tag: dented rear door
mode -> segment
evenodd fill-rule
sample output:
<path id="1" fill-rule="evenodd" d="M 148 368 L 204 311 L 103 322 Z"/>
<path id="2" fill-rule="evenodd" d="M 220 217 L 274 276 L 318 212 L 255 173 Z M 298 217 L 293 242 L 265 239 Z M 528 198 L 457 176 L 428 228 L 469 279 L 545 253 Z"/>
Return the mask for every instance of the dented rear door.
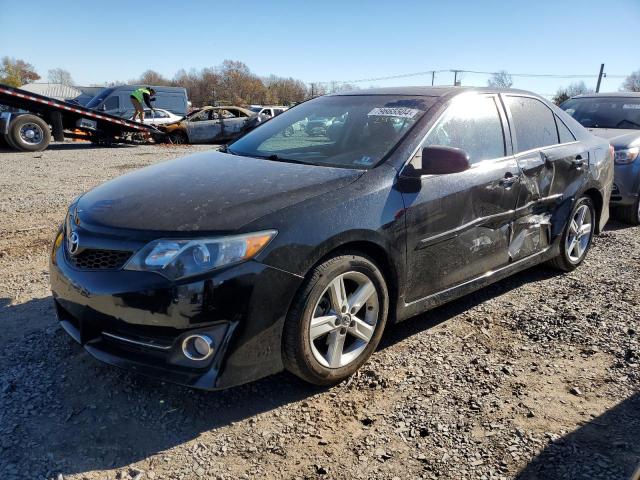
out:
<path id="1" fill-rule="evenodd" d="M 505 102 L 509 116 L 516 160 L 522 172 L 521 187 L 510 238 L 509 253 L 511 261 L 516 261 L 541 252 L 551 245 L 551 222 L 558 205 L 578 191 L 585 177 L 584 172 L 588 167 L 589 153 L 583 144 L 572 137 L 559 136 L 559 121 L 549 107 L 536 98 L 525 95 L 505 95 Z"/>

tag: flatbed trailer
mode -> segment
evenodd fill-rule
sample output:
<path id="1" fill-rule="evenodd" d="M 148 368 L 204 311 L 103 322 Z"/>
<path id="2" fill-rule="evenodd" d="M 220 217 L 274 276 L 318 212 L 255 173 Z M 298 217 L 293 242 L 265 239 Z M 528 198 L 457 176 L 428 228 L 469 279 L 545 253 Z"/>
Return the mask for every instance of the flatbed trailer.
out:
<path id="1" fill-rule="evenodd" d="M 27 151 L 40 151 L 47 148 L 52 138 L 57 141 L 62 141 L 66 138 L 85 139 L 97 144 L 134 143 L 143 143 L 152 137 L 156 142 L 164 138 L 165 134 L 154 127 L 96 111 L 88 108 L 5 85 L 0 84 L 0 104 L 15 108 L 25 112 L 1 112 L 0 117 L 0 135 L 3 135 L 8 145 L 18 150 Z"/>

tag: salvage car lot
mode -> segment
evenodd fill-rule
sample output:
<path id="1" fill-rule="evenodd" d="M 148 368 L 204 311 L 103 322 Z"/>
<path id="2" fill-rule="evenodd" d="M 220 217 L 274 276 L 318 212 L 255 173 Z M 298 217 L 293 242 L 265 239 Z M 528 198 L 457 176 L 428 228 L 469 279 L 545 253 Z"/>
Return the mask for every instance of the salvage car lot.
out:
<path id="1" fill-rule="evenodd" d="M 47 265 L 48 246 L 68 204 L 76 195 L 108 179 L 152 163 L 212 147 L 152 146 L 100 149 L 77 143 L 57 145 L 40 154 L 0 151 L 0 355 L 0 478 L 95 478 L 227 478 L 252 477 L 313 478 L 557 478 L 628 478 L 640 459 L 635 433 L 640 427 L 638 317 L 640 309 L 640 229 L 613 223 L 596 240 L 583 266 L 567 275 L 541 267 L 529 270 L 430 313 L 390 329 L 374 357 L 351 380 L 327 390 L 310 387 L 285 374 L 224 392 L 198 392 L 129 374 L 96 362 L 57 327 L 48 288 Z"/>

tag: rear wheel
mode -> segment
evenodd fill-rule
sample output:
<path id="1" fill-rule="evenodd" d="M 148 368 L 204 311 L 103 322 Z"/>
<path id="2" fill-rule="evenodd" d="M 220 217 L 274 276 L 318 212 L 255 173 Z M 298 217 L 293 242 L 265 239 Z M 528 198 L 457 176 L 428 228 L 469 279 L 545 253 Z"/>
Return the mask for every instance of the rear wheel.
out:
<path id="1" fill-rule="evenodd" d="M 13 120 L 10 126 L 8 136 L 12 145 L 19 150 L 28 151 L 41 151 L 47 148 L 51 139 L 51 134 L 50 129 L 46 122 L 39 117 L 32 115 L 20 115 Z"/>
<path id="2" fill-rule="evenodd" d="M 617 207 L 614 213 L 616 218 L 628 224 L 633 225 L 640 225 L 640 195 L 632 205 L 621 207 Z"/>
<path id="3" fill-rule="evenodd" d="M 332 385 L 344 380 L 354 373 L 371 355 L 379 343 L 387 320 L 389 300 L 386 282 L 380 270 L 373 261 L 356 253 L 339 255 L 329 259 L 314 269 L 294 302 L 285 323 L 283 341 L 283 355 L 286 369 L 308 382 L 319 385 Z"/>
<path id="4" fill-rule="evenodd" d="M 168 137 L 170 142 L 171 143 L 180 145 L 188 143 L 188 139 L 185 133 L 180 131 L 177 131 L 170 133 Z"/>
<path id="5" fill-rule="evenodd" d="M 586 196 L 582 196 L 576 203 L 570 217 L 562 237 L 561 250 L 560 254 L 549 262 L 554 267 L 567 272 L 575 269 L 583 262 L 590 247 L 595 229 L 596 216 L 594 206 L 592 200 Z"/>

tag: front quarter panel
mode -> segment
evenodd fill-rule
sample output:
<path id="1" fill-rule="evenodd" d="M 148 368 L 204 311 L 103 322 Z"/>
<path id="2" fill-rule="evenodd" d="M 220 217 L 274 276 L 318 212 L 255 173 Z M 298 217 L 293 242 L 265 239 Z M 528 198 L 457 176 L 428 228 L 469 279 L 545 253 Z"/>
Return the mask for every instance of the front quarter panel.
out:
<path id="1" fill-rule="evenodd" d="M 253 231 L 275 227 L 279 233 L 267 249 L 256 259 L 270 266 L 303 276 L 321 259 L 332 251 L 352 242 L 365 242 L 385 251 L 397 278 L 403 278 L 405 250 L 405 236 L 404 207 L 401 195 L 393 186 L 397 171 L 389 166 L 383 165 L 367 172 L 354 182 L 342 188 L 278 211 L 244 227 L 244 229 Z"/>

